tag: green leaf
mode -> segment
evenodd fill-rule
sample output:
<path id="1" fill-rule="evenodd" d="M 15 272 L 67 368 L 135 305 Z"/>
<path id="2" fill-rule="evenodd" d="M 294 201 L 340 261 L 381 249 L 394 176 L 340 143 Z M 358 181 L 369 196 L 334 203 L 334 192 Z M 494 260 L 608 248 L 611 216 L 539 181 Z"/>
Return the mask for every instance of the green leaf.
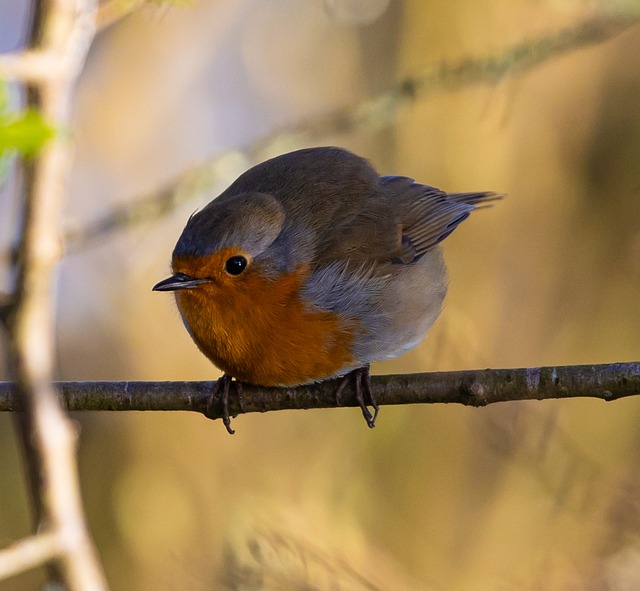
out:
<path id="1" fill-rule="evenodd" d="M 8 108 L 8 93 L 7 84 L 0 78 L 0 117 L 4 115 Z M 4 188 L 5 181 L 8 175 L 9 165 L 9 161 L 6 155 L 0 152 L 0 190 Z"/>
<path id="2" fill-rule="evenodd" d="M 28 110 L 18 115 L 0 115 L 0 156 L 6 152 L 15 150 L 26 156 L 33 156 L 50 139 L 55 135 L 55 129 L 45 121 L 41 114 L 33 110 Z"/>

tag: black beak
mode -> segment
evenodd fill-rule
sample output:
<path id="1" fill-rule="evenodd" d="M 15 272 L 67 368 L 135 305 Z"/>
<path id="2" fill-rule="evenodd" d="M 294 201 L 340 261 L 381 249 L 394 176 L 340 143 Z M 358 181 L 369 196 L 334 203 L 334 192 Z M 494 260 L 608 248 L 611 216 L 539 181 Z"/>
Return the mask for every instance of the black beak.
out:
<path id="1" fill-rule="evenodd" d="M 211 280 L 207 279 L 197 279 L 181 273 L 176 273 L 170 277 L 157 283 L 152 289 L 154 291 L 171 291 L 195 288 L 202 284 L 207 283 Z"/>

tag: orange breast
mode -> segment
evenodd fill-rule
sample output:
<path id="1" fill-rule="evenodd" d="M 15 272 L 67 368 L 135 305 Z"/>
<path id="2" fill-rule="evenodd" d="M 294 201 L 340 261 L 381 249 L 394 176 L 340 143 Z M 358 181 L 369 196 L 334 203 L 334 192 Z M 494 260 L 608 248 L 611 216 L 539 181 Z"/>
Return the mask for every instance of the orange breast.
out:
<path id="1" fill-rule="evenodd" d="M 294 385 L 327 378 L 358 365 L 351 353 L 356 327 L 343 321 L 334 313 L 310 309 L 300 298 L 300 289 L 307 273 L 303 268 L 295 272 L 270 279 L 250 271 L 233 278 L 223 276 L 197 288 L 176 292 L 178 306 L 197 346 L 215 365 L 238 380 L 263 386 Z M 174 271 L 199 276 L 193 268 L 197 261 L 180 261 L 178 265 L 174 260 Z"/>

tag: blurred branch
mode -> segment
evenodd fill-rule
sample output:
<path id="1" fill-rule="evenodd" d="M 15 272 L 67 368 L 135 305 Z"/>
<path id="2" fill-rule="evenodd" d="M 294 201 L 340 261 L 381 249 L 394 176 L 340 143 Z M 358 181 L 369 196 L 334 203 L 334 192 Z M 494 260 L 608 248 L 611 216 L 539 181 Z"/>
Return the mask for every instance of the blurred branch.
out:
<path id="1" fill-rule="evenodd" d="M 61 551 L 61 546 L 57 535 L 50 532 L 35 535 L 15 543 L 4 549 L 0 550 L 0 580 L 5 579 L 29 569 L 43 564 L 55 558 Z"/>
<path id="2" fill-rule="evenodd" d="M 71 158 L 67 139 L 62 132 L 69 125 L 70 105 L 76 79 L 82 67 L 95 30 L 96 0 L 36 0 L 33 5 L 28 44 L 25 53 L 0 57 L 0 75 L 7 75 L 7 65 L 14 66 L 13 77 L 25 84 L 27 108 L 39 113 L 59 134 L 36 155 L 22 162 L 23 182 L 22 224 L 18 241 L 16 265 L 17 275 L 15 290 L 6 300 L 4 308 L 10 340 L 10 362 L 16 378 L 16 388 L 23 412 L 18 415 L 17 425 L 21 437 L 40 534 L 6 550 L 1 556 L 5 561 L 5 571 L 13 574 L 40 563 L 49 565 L 49 578 L 63 584 L 68 591 L 101 591 L 107 588 L 98 558 L 88 533 L 81 503 L 76 462 L 76 430 L 64 413 L 52 382 L 54 351 L 53 326 L 53 274 L 61 249 L 59 230 L 60 216 L 66 192 Z M 13 558 L 18 562 L 6 565 Z"/>
<path id="3" fill-rule="evenodd" d="M 498 402 L 588 397 L 611 401 L 640 394 L 640 362 L 514 369 L 495 369 L 380 376 L 372 376 L 372 387 L 375 398 L 380 405 L 390 405 L 424 403 L 454 403 L 478 407 Z M 202 413 L 213 419 L 221 418 L 221 409 L 215 407 L 206 413 L 214 382 L 201 382 L 61 382 L 57 384 L 63 402 L 69 411 L 105 410 L 128 411 L 158 410 L 193 411 Z M 239 407 L 235 397 L 231 396 L 230 407 L 232 414 L 297 409 L 336 408 L 336 381 L 325 382 L 293 388 L 264 388 L 243 384 L 242 393 L 243 411 Z M 0 411 L 20 411 L 20 401 L 11 382 L 0 382 Z M 346 393 L 342 406 L 358 407 L 355 395 Z"/>
<path id="4" fill-rule="evenodd" d="M 83 65 L 89 46 L 92 42 L 95 30 L 95 14 L 93 10 L 88 10 L 86 5 L 94 5 L 95 1 L 71 0 L 35 0 L 34 5 L 36 12 L 34 19 L 35 24 L 28 47 L 23 52 L 0 54 L 0 79 L 11 80 L 25 84 L 66 84 L 76 79 Z"/>
<path id="5" fill-rule="evenodd" d="M 26 51 L 21 53 L 12 53 L 0 55 L 0 78 L 6 80 L 13 80 L 25 83 L 37 83 L 45 80 L 57 78 L 60 74 L 61 69 L 61 65 L 57 56 L 48 52 Z"/>
<path id="6" fill-rule="evenodd" d="M 191 199 L 196 195 L 210 187 L 221 177 L 227 165 L 227 158 L 233 156 L 234 152 L 224 152 L 210 162 L 189 168 L 184 171 L 176 178 L 157 191 L 132 203 L 114 208 L 101 218 L 81 228 L 67 230 L 65 234 L 65 240 L 68 252 L 73 253 L 91 243 L 108 236 L 115 231 L 159 218 L 173 211 L 178 205 Z"/>
<path id="7" fill-rule="evenodd" d="M 294 125 L 278 129 L 247 146 L 225 152 L 209 161 L 189 169 L 153 193 L 136 199 L 131 203 L 117 207 L 83 230 L 68 232 L 67 241 L 70 252 L 77 251 L 114 231 L 156 219 L 171 212 L 177 206 L 211 188 L 216 180 L 223 176 L 229 154 L 238 154 L 245 157 L 250 165 L 264 158 L 265 154 L 276 152 L 279 145 L 313 145 L 324 137 L 356 131 L 371 131 L 390 125 L 397 117 L 401 107 L 431 93 L 456 89 L 476 84 L 495 84 L 508 75 L 515 75 L 573 51 L 607 41 L 638 22 L 639 14 L 628 14 L 611 17 L 599 16 L 573 27 L 522 43 L 485 57 L 463 59 L 459 62 L 428 68 L 421 73 L 400 81 L 385 92 L 357 104 L 334 110 L 321 116 L 312 117 Z"/>
<path id="8" fill-rule="evenodd" d="M 312 540 L 298 538 L 299 532 L 289 531 L 281 523 L 276 526 L 262 526 L 249 531 L 245 537 L 235 535 L 232 542 L 226 544 L 222 571 L 219 577 L 220 588 L 228 591 L 242 589 L 256 589 L 258 580 L 261 589 L 285 589 L 300 590 L 323 589 L 347 589 L 363 591 L 382 591 L 382 589 L 353 567 L 347 559 L 342 557 L 340 552 L 328 551 L 314 545 Z M 408 588 L 394 579 L 395 588 Z"/>

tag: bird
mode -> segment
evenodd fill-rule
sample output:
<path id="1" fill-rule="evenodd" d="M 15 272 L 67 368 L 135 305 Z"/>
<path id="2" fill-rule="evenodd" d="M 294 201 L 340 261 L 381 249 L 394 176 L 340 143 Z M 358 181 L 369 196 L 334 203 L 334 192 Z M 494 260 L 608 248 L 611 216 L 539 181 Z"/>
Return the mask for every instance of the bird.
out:
<path id="1" fill-rule="evenodd" d="M 380 176 L 368 160 L 342 148 L 329 146 L 305 148 L 273 157 L 245 171 L 223 192 L 189 218 L 173 250 L 171 262 L 172 275 L 153 286 L 154 291 L 173 291 L 184 325 L 198 348 L 223 374 L 214 387 L 215 395 L 222 400 L 224 425 L 231 434 L 228 400 L 232 379 L 240 396 L 242 382 L 265 387 L 290 387 L 341 377 L 336 393 L 337 402 L 348 383 L 352 382 L 360 408 L 369 427 L 375 426 L 379 408 L 371 391 L 370 363 L 399 356 L 420 344 L 440 313 L 447 288 L 447 272 L 439 244 L 478 207 L 501 197 L 493 192 L 448 193 L 405 176 Z"/>

